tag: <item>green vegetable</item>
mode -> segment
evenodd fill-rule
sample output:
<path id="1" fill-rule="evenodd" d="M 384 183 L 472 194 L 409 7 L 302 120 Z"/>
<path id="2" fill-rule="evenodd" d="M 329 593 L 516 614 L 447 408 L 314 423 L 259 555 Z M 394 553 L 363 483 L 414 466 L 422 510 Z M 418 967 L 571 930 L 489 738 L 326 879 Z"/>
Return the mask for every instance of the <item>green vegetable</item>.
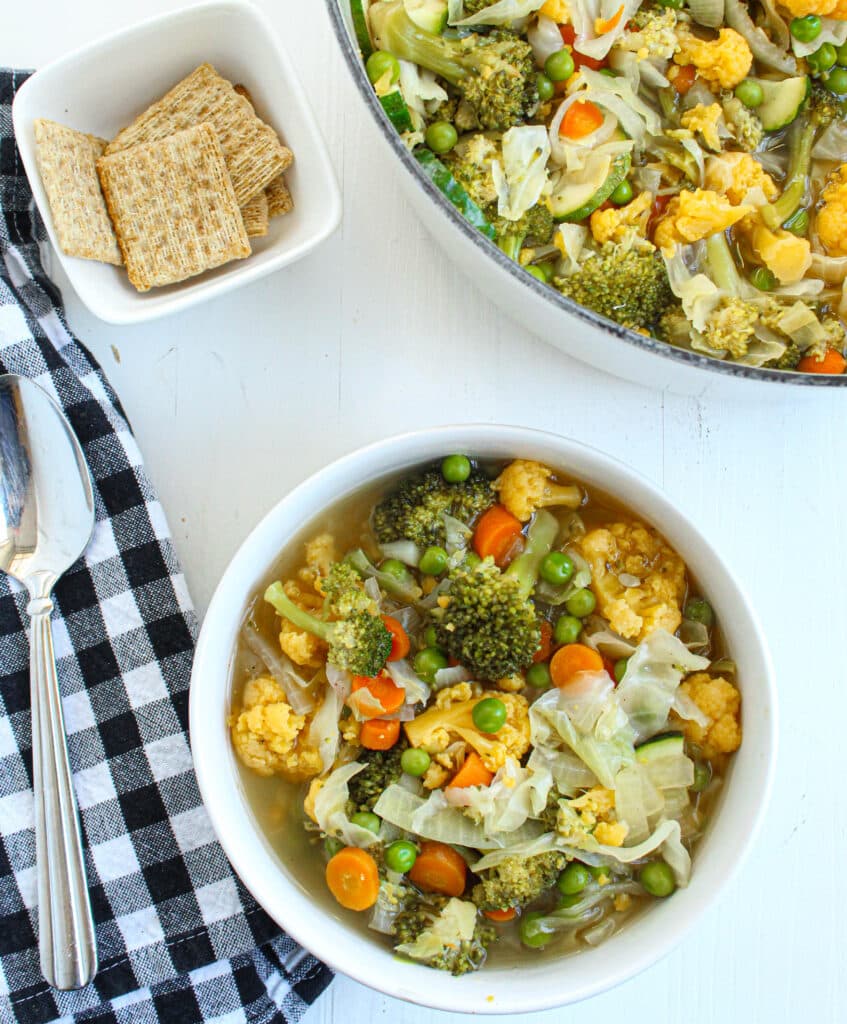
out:
<path id="1" fill-rule="evenodd" d="M 629 659 L 627 658 L 621 658 L 616 661 L 614 665 L 614 677 L 617 682 L 620 682 L 624 677 L 627 667 Z"/>
<path id="2" fill-rule="evenodd" d="M 425 628 L 423 635 L 423 639 L 425 646 L 430 647 L 437 646 L 437 632 L 434 625 L 430 624 Z"/>
<path id="3" fill-rule="evenodd" d="M 417 748 L 408 748 L 402 752 L 400 764 L 402 769 L 405 773 L 414 777 L 420 777 L 424 775 L 430 767 L 431 761 L 430 755 L 424 750 Z"/>
<path id="4" fill-rule="evenodd" d="M 431 546 L 426 549 L 420 559 L 418 568 L 423 573 L 427 575 L 437 576 L 444 572 L 447 567 L 448 561 L 448 555 L 446 550 L 440 546 Z"/>
<path id="5" fill-rule="evenodd" d="M 554 627 L 554 639 L 557 644 L 567 644 L 576 642 L 582 630 L 583 626 L 582 621 L 573 615 L 562 615 L 557 620 Z"/>
<path id="6" fill-rule="evenodd" d="M 837 63 L 842 66 L 847 66 L 847 41 L 836 48 L 837 57 Z"/>
<path id="7" fill-rule="evenodd" d="M 583 588 L 575 592 L 565 603 L 565 607 L 570 614 L 577 618 L 584 618 L 592 613 L 596 606 L 596 599 L 592 591 L 587 588 Z"/>
<path id="8" fill-rule="evenodd" d="M 521 942 L 529 948 L 541 948 L 548 944 L 553 937 L 553 932 L 543 930 L 544 914 L 540 911 L 532 911 L 523 915 L 519 927 Z"/>
<path id="9" fill-rule="evenodd" d="M 364 9 L 362 0 L 350 0 L 351 15 L 357 43 L 364 59 L 367 60 L 373 52 L 373 47 L 368 26 L 368 20 L 367 15 Z"/>
<path id="10" fill-rule="evenodd" d="M 644 890 L 650 895 L 661 898 L 669 896 L 675 891 L 676 885 L 673 873 L 668 864 L 662 860 L 656 860 L 650 862 L 643 867 L 639 873 L 638 880 Z"/>
<path id="11" fill-rule="evenodd" d="M 332 857 L 342 849 L 344 848 L 344 843 L 340 840 L 332 836 L 327 836 L 324 840 L 324 849 L 328 858 Z"/>
<path id="12" fill-rule="evenodd" d="M 681 758 L 684 753 L 684 738 L 681 732 L 667 732 L 655 736 L 635 748 L 636 758 L 641 764 L 648 764 L 656 760 L 669 757 Z"/>
<path id="13" fill-rule="evenodd" d="M 621 206 L 630 202 L 633 197 L 633 190 L 629 180 L 623 179 L 608 198 L 616 205 Z"/>
<path id="14" fill-rule="evenodd" d="M 710 604 L 703 598 L 691 598 L 686 603 L 683 610 L 684 618 L 701 623 L 708 627 L 713 627 L 715 620 L 714 612 Z"/>
<path id="15" fill-rule="evenodd" d="M 559 852 L 552 851 L 527 858 L 517 855 L 505 857 L 494 867 L 480 874 L 480 882 L 472 890 L 472 900 L 482 910 L 493 910 L 526 906 L 552 887 L 567 864 L 566 858 Z"/>
<path id="16" fill-rule="evenodd" d="M 417 653 L 413 662 L 413 667 L 418 676 L 432 686 L 436 672 L 448 666 L 448 657 L 440 647 L 426 647 Z"/>
<path id="17" fill-rule="evenodd" d="M 806 235 L 809 225 L 809 215 L 807 210 L 801 208 L 783 224 L 784 228 L 794 234 L 802 237 Z"/>
<path id="18" fill-rule="evenodd" d="M 556 551 L 547 555 L 542 562 L 540 573 L 542 579 L 554 586 L 562 586 L 568 583 L 574 574 L 575 568 L 573 560 L 565 553 Z"/>
<path id="19" fill-rule="evenodd" d="M 536 75 L 536 87 L 540 101 L 545 102 L 553 98 L 555 92 L 554 83 L 544 74 L 540 72 Z"/>
<path id="20" fill-rule="evenodd" d="M 458 134 L 455 127 L 447 121 L 436 121 L 428 126 L 425 133 L 425 143 L 435 154 L 444 154 L 452 150 L 458 140 Z"/>
<path id="21" fill-rule="evenodd" d="M 735 89 L 735 95 L 747 108 L 758 108 L 764 101 L 764 92 L 759 82 L 750 79 L 746 79 L 738 84 Z"/>
<path id="22" fill-rule="evenodd" d="M 414 130 L 410 113 L 403 97 L 398 89 L 379 97 L 380 104 L 397 132 L 401 134 Z"/>
<path id="23" fill-rule="evenodd" d="M 693 792 L 698 793 L 702 792 L 707 789 L 711 781 L 712 775 L 712 771 L 710 766 L 707 762 L 697 761 L 694 767 L 694 781 L 690 788 Z"/>
<path id="24" fill-rule="evenodd" d="M 381 824 L 380 818 L 375 814 L 371 812 L 362 811 L 354 814 L 350 817 L 350 822 L 378 835 Z"/>
<path id="25" fill-rule="evenodd" d="M 379 50 L 372 53 L 366 62 L 366 74 L 373 85 L 386 75 L 390 74 L 389 82 L 393 84 L 399 81 L 400 73 L 399 61 L 390 52 Z"/>
<path id="26" fill-rule="evenodd" d="M 460 454 L 455 454 L 446 457 L 442 462 L 441 469 L 442 474 L 446 482 L 453 484 L 465 482 L 471 476 L 472 468 L 471 463 L 467 456 Z"/>
<path id="27" fill-rule="evenodd" d="M 546 75 L 553 83 L 565 81 L 571 77 L 574 72 L 575 68 L 573 57 L 568 49 L 563 48 L 547 57 L 544 66 L 544 71 Z"/>
<path id="28" fill-rule="evenodd" d="M 664 7 L 676 10 L 682 10 L 684 6 L 684 0 L 655 0 L 657 6 Z"/>
<path id="29" fill-rule="evenodd" d="M 470 197 L 463 187 L 458 183 L 449 170 L 435 155 L 432 151 L 424 147 L 417 147 L 413 154 L 426 174 L 437 188 L 470 224 L 492 240 L 495 238 L 495 231 L 480 208 Z"/>
<path id="30" fill-rule="evenodd" d="M 753 285 L 761 291 L 772 291 L 776 286 L 776 280 L 775 276 L 770 269 L 764 266 L 757 266 L 750 272 L 750 280 Z"/>
<path id="31" fill-rule="evenodd" d="M 451 911 L 458 902 L 444 897 L 410 892 L 394 922 L 395 948 L 403 947 L 400 951 L 402 955 L 413 956 L 414 942 L 427 932 L 426 939 L 433 933 L 441 939 L 439 951 L 434 955 L 414 957 L 427 963 L 430 967 L 459 975 L 479 969 L 485 961 L 487 948 L 497 937 L 497 929 L 477 916 L 472 939 L 451 941 Z M 433 944 L 425 940 L 420 945 L 429 951 Z"/>
<path id="32" fill-rule="evenodd" d="M 411 574 L 407 566 L 399 560 L 394 558 L 390 558 L 383 560 L 380 564 L 380 568 L 382 572 L 391 576 L 400 581 L 406 581 L 411 579 Z"/>
<path id="33" fill-rule="evenodd" d="M 391 870 L 400 873 L 407 873 L 413 867 L 418 855 L 418 850 L 414 843 L 403 840 L 399 840 L 390 844 L 385 850 L 384 854 L 386 867 Z"/>
<path id="34" fill-rule="evenodd" d="M 581 893 L 591 881 L 592 877 L 588 867 L 574 860 L 565 869 L 559 877 L 557 884 L 559 891 L 566 896 L 572 896 Z"/>
<path id="35" fill-rule="evenodd" d="M 529 238 L 534 239 L 537 244 L 546 245 L 551 239 L 555 226 L 550 209 L 545 202 L 539 202 L 528 210 L 515 222 L 496 216 L 493 210 L 488 215 L 495 229 L 498 245 L 511 259 L 518 260 L 521 249 Z"/>
<path id="36" fill-rule="evenodd" d="M 380 588 L 401 601 L 410 602 L 417 601 L 422 595 L 422 591 L 406 567 L 401 563 L 404 572 L 395 575 L 391 572 L 387 572 L 374 566 L 361 549 L 356 549 L 345 556 L 344 561 L 353 567 L 361 577 L 372 578 L 378 582 Z M 398 560 L 388 560 L 393 563 Z"/>
<path id="37" fill-rule="evenodd" d="M 830 69 L 835 65 L 837 58 L 837 53 L 835 47 L 829 43 L 824 43 L 818 50 L 808 55 L 806 59 L 809 66 L 813 72 L 822 73 Z"/>
<path id="38" fill-rule="evenodd" d="M 847 68 L 841 67 L 837 67 L 832 70 L 826 78 L 824 83 L 827 89 L 835 94 L 844 95 L 847 91 Z"/>
<path id="39" fill-rule="evenodd" d="M 803 17 L 794 18 L 790 23 L 789 28 L 791 35 L 800 42 L 811 42 L 820 35 L 822 28 L 822 23 L 820 17 L 814 14 L 810 14 Z"/>
<path id="40" fill-rule="evenodd" d="M 406 750 L 405 740 L 401 739 L 394 747 L 385 751 L 366 750 L 360 751 L 358 759 L 365 767 L 348 780 L 348 816 L 358 812 L 372 812 L 377 801 L 387 787 L 399 781 L 402 775 L 402 757 Z"/>
<path id="41" fill-rule="evenodd" d="M 528 274 L 529 274 L 542 283 L 548 283 L 547 278 L 543 270 L 539 267 L 532 265 L 525 268 Z"/>
<path id="42" fill-rule="evenodd" d="M 447 0 L 404 0 L 404 5 L 409 18 L 420 28 L 437 35 L 442 33 L 447 25 L 448 13 Z"/>
<path id="43" fill-rule="evenodd" d="M 497 698 L 489 697 L 478 702 L 473 708 L 472 717 L 474 724 L 480 731 L 489 734 L 493 734 L 499 731 L 506 722 L 507 710 L 503 701 Z"/>
<path id="44" fill-rule="evenodd" d="M 558 222 L 578 222 L 585 219 L 607 200 L 628 174 L 631 164 L 631 157 L 629 153 L 623 153 L 615 157 L 603 178 L 568 184 L 550 197 L 549 204 L 554 220 Z"/>
<path id="45" fill-rule="evenodd" d="M 765 131 L 774 131 L 784 127 L 794 121 L 801 109 L 809 93 L 810 83 L 808 76 L 803 75 L 781 79 L 776 81 L 756 78 L 747 78 L 747 82 L 757 86 L 762 90 L 763 99 L 757 110 L 757 115 Z"/>
<path id="46" fill-rule="evenodd" d="M 540 689 L 549 687 L 551 683 L 551 678 L 548 664 L 545 662 L 539 662 L 530 666 L 527 670 L 525 676 L 527 684 L 535 688 Z"/>

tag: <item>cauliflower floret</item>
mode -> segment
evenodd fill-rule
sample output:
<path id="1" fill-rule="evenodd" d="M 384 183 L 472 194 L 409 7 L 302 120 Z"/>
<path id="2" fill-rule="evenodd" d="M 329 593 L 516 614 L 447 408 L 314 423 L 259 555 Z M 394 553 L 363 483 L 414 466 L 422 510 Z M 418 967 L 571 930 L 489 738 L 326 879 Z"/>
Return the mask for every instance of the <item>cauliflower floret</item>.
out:
<path id="1" fill-rule="evenodd" d="M 847 0 L 781 0 L 782 5 L 795 17 L 804 17 L 809 14 L 814 14 L 835 19 L 847 20 Z"/>
<path id="2" fill-rule="evenodd" d="M 590 215 L 590 228 L 595 241 L 601 244 L 608 242 L 635 245 L 639 248 L 653 249 L 652 245 L 646 238 L 646 231 L 654 196 L 650 191 L 644 191 L 626 205 L 618 208 L 598 209 Z"/>
<path id="3" fill-rule="evenodd" d="M 681 727 L 688 741 L 700 747 L 704 757 L 710 759 L 733 752 L 739 748 L 742 738 L 740 719 L 741 696 L 736 687 L 724 677 L 712 677 L 704 672 L 691 675 L 681 684 L 680 691 L 692 700 L 712 721 L 706 728 L 690 720 L 681 720 Z"/>
<path id="4" fill-rule="evenodd" d="M 534 461 L 518 459 L 512 462 L 503 470 L 494 484 L 494 488 L 498 491 L 501 503 L 518 519 L 524 522 L 529 520 L 537 508 L 557 505 L 575 508 L 580 505 L 583 497 L 581 490 L 575 485 L 560 485 L 548 482 L 554 471 L 542 464 Z"/>
<path id="5" fill-rule="evenodd" d="M 516 693 L 521 691 L 526 686 L 526 680 L 520 673 L 516 673 L 511 676 L 499 679 L 494 684 L 498 689 L 505 692 Z"/>
<path id="6" fill-rule="evenodd" d="M 546 0 L 539 9 L 538 14 L 550 18 L 558 24 L 565 24 L 570 22 L 570 12 L 568 7 L 567 0 Z"/>
<path id="7" fill-rule="evenodd" d="M 315 802 L 318 794 L 324 785 L 324 780 L 319 778 L 314 778 L 311 782 L 306 796 L 304 800 L 304 813 L 316 824 L 318 824 L 315 811 Z"/>
<path id="8" fill-rule="evenodd" d="M 361 723 L 356 719 L 354 715 L 349 715 L 340 720 L 339 725 L 341 736 L 345 742 L 355 746 L 359 745 L 359 739 L 361 727 Z"/>
<path id="9" fill-rule="evenodd" d="M 286 619 L 282 619 L 279 640 L 282 651 L 297 665 L 316 668 L 321 667 L 326 661 L 327 648 L 325 643 L 311 633 L 300 629 Z M 317 594 L 308 592 L 293 580 L 285 581 L 283 588 L 287 596 L 300 607 L 311 611 L 321 608 L 322 600 Z"/>
<path id="10" fill-rule="evenodd" d="M 736 223 L 753 210 L 752 206 L 742 205 L 735 206 L 724 197 L 710 190 L 698 189 L 694 192 L 684 191 L 670 201 L 665 214 L 656 226 L 653 241 L 659 248 L 672 252 L 677 243 L 685 244 L 699 240 L 726 229 Z"/>
<path id="11" fill-rule="evenodd" d="M 844 163 L 834 172 L 821 194 L 823 204 L 817 213 L 816 224 L 817 232 L 821 242 L 830 256 L 847 256 L 847 163 Z"/>
<path id="12" fill-rule="evenodd" d="M 677 13 L 671 8 L 639 10 L 628 23 L 635 27 L 624 32 L 615 44 L 614 48 L 635 53 L 639 61 L 651 58 L 666 60 L 672 57 L 678 45 L 676 33 Z"/>
<path id="13" fill-rule="evenodd" d="M 717 39 L 709 41 L 698 38 L 684 27 L 678 33 L 679 49 L 674 55 L 674 62 L 679 65 L 694 65 L 701 77 L 710 85 L 724 89 L 732 89 L 749 74 L 752 63 L 752 52 L 744 37 L 733 29 L 721 28 Z"/>
<path id="14" fill-rule="evenodd" d="M 627 825 L 624 822 L 616 821 L 614 822 L 599 822 L 594 829 L 593 835 L 598 842 L 606 845 L 618 847 L 622 846 L 629 830 Z"/>
<path id="15" fill-rule="evenodd" d="M 680 609 L 685 590 L 685 563 L 657 533 L 640 523 L 619 523 L 589 531 L 578 543 L 592 570 L 592 586 L 600 611 L 610 622 L 612 629 L 627 638 L 641 640 L 660 627 L 672 633 L 679 627 L 682 618 Z M 625 587 L 618 578 L 621 572 L 636 577 L 641 581 L 637 586 Z"/>
<path id="16" fill-rule="evenodd" d="M 705 184 L 707 188 L 717 193 L 725 195 L 733 205 L 739 205 L 745 202 L 748 192 L 753 189 L 759 189 L 768 201 L 775 199 L 779 190 L 771 177 L 757 160 L 747 152 L 731 151 L 717 156 L 709 156 L 705 166 Z"/>
<path id="17" fill-rule="evenodd" d="M 329 533 L 323 533 L 313 538 L 305 543 L 305 565 L 299 570 L 298 575 L 303 581 L 314 585 L 318 578 L 328 575 L 331 566 L 337 559 L 336 547 L 333 535 Z"/>
<path id="18" fill-rule="evenodd" d="M 301 743 L 301 735 L 306 719 L 294 713 L 288 703 L 283 690 L 273 678 L 263 676 L 250 681 L 244 688 L 241 711 L 230 719 L 232 739 L 238 756 L 247 767 L 263 777 L 278 774 L 290 781 L 299 781 L 310 778 L 323 770 L 318 751 Z"/>
<path id="19" fill-rule="evenodd" d="M 721 146 L 721 141 L 719 133 L 719 125 L 723 118 L 723 111 L 721 105 L 716 102 L 706 106 L 699 103 L 681 116 L 680 122 L 682 127 L 695 133 L 699 132 L 710 149 L 720 152 Z"/>
<path id="20" fill-rule="evenodd" d="M 801 238 L 782 228 L 771 230 L 757 217 L 747 217 L 739 226 L 739 231 L 746 236 L 755 253 L 777 278 L 782 285 L 802 280 L 812 263 L 810 242 L 805 238 Z"/>
<path id="21" fill-rule="evenodd" d="M 606 821 L 613 820 L 613 814 L 615 807 L 615 791 L 602 786 L 595 786 L 581 796 L 570 801 L 570 806 L 579 811 L 583 822 L 589 827 L 594 826 L 599 820 Z"/>
<path id="22" fill-rule="evenodd" d="M 557 827 L 561 834 L 577 840 L 583 835 L 590 833 L 597 842 L 612 846 L 622 846 L 629 830 L 626 824 L 617 820 L 615 809 L 615 791 L 601 786 L 596 786 L 577 798 L 567 801 L 567 808 L 560 807 Z"/>

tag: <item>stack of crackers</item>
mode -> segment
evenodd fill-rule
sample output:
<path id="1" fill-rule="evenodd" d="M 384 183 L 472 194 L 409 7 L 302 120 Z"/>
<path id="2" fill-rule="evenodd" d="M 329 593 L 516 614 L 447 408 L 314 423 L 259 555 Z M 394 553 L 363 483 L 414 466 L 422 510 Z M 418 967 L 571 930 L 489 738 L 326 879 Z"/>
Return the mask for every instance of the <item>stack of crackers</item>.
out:
<path id="1" fill-rule="evenodd" d="M 46 190 L 60 247 L 66 254 L 125 266 L 130 280 L 138 291 L 176 283 L 252 253 L 249 238 L 267 235 L 270 218 L 289 212 L 294 206 L 283 175 L 294 159 L 274 130 L 257 116 L 247 89 L 226 80 L 209 64 L 201 65 L 109 141 L 45 120 L 35 121 L 38 166 Z"/>

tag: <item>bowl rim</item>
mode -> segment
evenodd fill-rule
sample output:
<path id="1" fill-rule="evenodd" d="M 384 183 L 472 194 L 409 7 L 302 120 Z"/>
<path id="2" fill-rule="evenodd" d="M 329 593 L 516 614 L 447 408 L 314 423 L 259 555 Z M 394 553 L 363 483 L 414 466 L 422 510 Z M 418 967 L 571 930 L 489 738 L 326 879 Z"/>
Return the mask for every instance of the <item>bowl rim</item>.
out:
<path id="1" fill-rule="evenodd" d="M 149 322 L 184 311 L 200 303 L 217 298 L 241 286 L 250 284 L 303 258 L 337 229 L 342 215 L 342 203 L 336 175 L 319 125 L 287 49 L 265 13 L 249 0 L 201 0 L 138 20 L 88 41 L 32 72 L 17 90 L 12 106 L 13 131 L 38 213 L 56 256 L 73 290 L 86 308 L 104 322 L 125 325 Z M 154 293 L 155 304 L 145 303 L 145 294 L 128 292 L 122 301 L 101 301 L 96 281 L 81 280 L 75 264 L 96 262 L 65 254 L 59 244 L 46 194 L 36 163 L 34 145 L 26 134 L 25 116 L 42 116 L 29 110 L 29 95 L 41 82 L 70 74 L 79 61 L 108 57 L 113 48 L 140 33 L 164 33 L 169 25 L 216 13 L 226 13 L 250 22 L 255 33 L 269 49 L 281 77 L 285 81 L 290 102 L 300 110 L 312 155 L 319 169 L 326 200 L 322 207 L 322 216 L 309 224 L 307 237 L 291 249 L 269 250 L 266 262 L 242 260 L 229 264 L 224 273 L 210 278 L 207 273 L 177 283 L 180 290 Z"/>
<path id="2" fill-rule="evenodd" d="M 378 101 L 366 74 L 360 52 L 351 41 L 340 7 L 343 0 L 324 0 L 335 37 L 358 92 L 385 140 L 406 171 L 414 178 L 426 196 L 471 243 L 522 286 L 557 309 L 565 312 L 615 337 L 629 346 L 685 366 L 738 379 L 805 387 L 847 387 L 847 375 L 809 374 L 739 365 L 676 347 L 653 337 L 648 337 L 605 318 L 543 284 L 524 272 L 489 239 L 470 225 L 429 179 L 401 140 Z"/>
<path id="3" fill-rule="evenodd" d="M 698 528 L 656 485 L 619 460 L 591 446 L 544 430 L 493 424 L 466 424 L 422 429 L 393 436 L 352 451 L 309 476 L 274 505 L 249 534 L 231 560 L 213 595 L 197 642 L 190 687 L 189 716 L 192 751 L 199 788 L 217 836 L 236 872 L 257 900 L 294 939 L 337 970 L 383 993 L 435 1009 L 488 1014 L 521 1013 L 561 1006 L 606 991 L 631 978 L 669 953 L 695 925 L 740 869 L 759 833 L 771 794 L 777 754 L 777 698 L 772 663 L 762 627 L 742 586 Z M 739 603 L 749 629 L 751 657 L 758 668 L 761 704 L 769 711 L 761 725 L 758 754 L 747 768 L 750 777 L 744 790 L 728 786 L 725 792 L 741 801 L 746 829 L 743 835 L 712 850 L 700 870 L 704 885 L 679 891 L 674 900 L 658 906 L 603 945 L 572 958 L 584 965 L 589 957 L 593 968 L 559 988 L 546 977 L 526 991 L 513 970 L 501 972 L 507 981 L 499 986 L 486 971 L 457 980 L 441 975 L 435 984 L 430 969 L 367 953 L 369 947 L 358 934 L 351 940 L 344 925 L 316 910 L 301 884 L 289 876 L 252 815 L 240 786 L 224 714 L 209 716 L 206 693 L 211 685 L 213 701 L 228 700 L 236 626 L 231 591 L 245 593 L 237 614 L 239 623 L 249 592 L 268 569 L 268 560 L 254 568 L 254 556 L 273 539 L 277 551 L 287 542 L 278 540 L 280 522 L 290 537 L 320 509 L 321 490 L 360 464 L 381 462 L 389 455 L 392 469 L 402 454 L 406 466 L 422 463 L 444 450 L 472 450 L 486 443 L 513 451 L 554 446 L 562 463 L 579 459 L 598 475 L 611 471 L 616 477 L 612 494 L 636 493 L 635 506 L 651 522 L 667 515 L 674 529 L 686 531 L 715 566 L 714 573 Z M 605 965 L 602 952 L 614 943 L 620 957 Z M 643 497 L 654 503 L 650 514 L 639 507 Z M 636 941 L 620 942 L 637 927 Z M 497 997 L 481 994 L 486 990 L 503 990 Z M 356 490 L 345 481 L 345 494 Z"/>

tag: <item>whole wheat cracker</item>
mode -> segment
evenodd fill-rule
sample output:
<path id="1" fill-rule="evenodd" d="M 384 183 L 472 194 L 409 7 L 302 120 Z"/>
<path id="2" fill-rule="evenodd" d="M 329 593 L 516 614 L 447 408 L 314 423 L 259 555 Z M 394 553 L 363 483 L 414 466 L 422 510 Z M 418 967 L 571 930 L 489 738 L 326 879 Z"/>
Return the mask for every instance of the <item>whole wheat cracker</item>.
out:
<path id="1" fill-rule="evenodd" d="M 215 130 L 206 122 L 175 133 L 170 137 L 100 157 L 97 166 L 103 191 L 131 283 L 140 291 L 181 281 L 240 257 L 245 258 L 251 252 L 241 213 Z"/>
<path id="2" fill-rule="evenodd" d="M 34 123 L 37 163 L 50 206 L 54 228 L 62 251 L 68 255 L 120 265 L 122 261 L 117 241 L 108 214 L 97 173 L 96 162 L 103 152 L 107 141 L 45 119 L 37 119 Z"/>
<path id="3" fill-rule="evenodd" d="M 270 218 L 284 215 L 290 212 L 294 206 L 292 198 L 282 173 L 266 186 L 265 193 L 268 204 L 268 214 Z M 237 94 L 245 98 L 255 110 L 255 103 L 249 89 L 241 83 L 237 83 L 233 87 Z"/>
<path id="4" fill-rule="evenodd" d="M 273 129 L 258 118 L 250 102 L 236 92 L 232 84 L 220 75 L 210 63 L 201 65 L 121 131 L 106 147 L 107 156 L 137 145 L 161 140 L 177 132 L 201 123 L 209 123 L 218 135 L 239 205 L 243 205 L 290 165 L 294 156 L 281 142 Z"/>
<path id="5" fill-rule="evenodd" d="M 240 209 L 248 237 L 262 237 L 267 235 L 269 227 L 268 202 L 265 192 L 260 192 Z"/>

